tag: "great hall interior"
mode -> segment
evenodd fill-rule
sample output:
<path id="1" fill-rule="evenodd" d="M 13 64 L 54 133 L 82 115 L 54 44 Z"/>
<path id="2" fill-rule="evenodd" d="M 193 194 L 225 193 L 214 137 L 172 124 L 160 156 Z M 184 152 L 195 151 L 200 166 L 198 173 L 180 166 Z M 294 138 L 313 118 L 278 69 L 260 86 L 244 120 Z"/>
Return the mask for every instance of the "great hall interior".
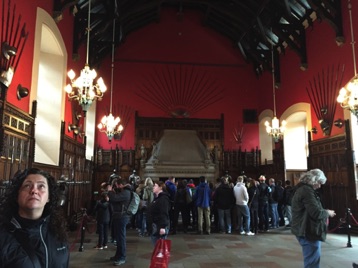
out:
<path id="1" fill-rule="evenodd" d="M 348 91 L 345 100 L 337 101 L 341 89 L 357 78 L 354 36 L 358 36 L 358 3 L 345 0 L 254 0 L 250 1 L 230 0 L 215 1 L 173 0 L 158 1 L 88 0 L 19 1 L 1 0 L 0 121 L 0 179 L 2 191 L 17 171 L 30 167 L 37 167 L 48 171 L 63 185 L 66 198 L 65 210 L 69 219 L 77 219 L 81 214 L 81 209 L 89 207 L 101 182 L 106 181 L 114 169 L 122 178 L 128 178 L 134 169 L 141 178 L 165 179 L 170 176 L 197 180 L 202 174 L 213 182 L 227 171 L 235 179 L 240 173 L 257 179 L 261 174 L 280 180 L 290 180 L 294 185 L 302 171 L 314 168 L 321 168 L 329 179 L 322 189 L 323 204 L 343 215 L 348 207 L 354 215 L 358 215 L 356 162 L 357 110 L 357 89 Z M 88 85 L 66 74 L 72 69 L 77 77 L 84 68 L 96 69 L 97 78 Z M 103 116 L 111 115 L 120 117 L 121 129 L 110 130 L 105 120 L 99 128 Z M 102 77 L 107 89 L 103 94 L 103 85 L 97 77 Z M 280 128 L 284 120 L 286 128 Z"/>

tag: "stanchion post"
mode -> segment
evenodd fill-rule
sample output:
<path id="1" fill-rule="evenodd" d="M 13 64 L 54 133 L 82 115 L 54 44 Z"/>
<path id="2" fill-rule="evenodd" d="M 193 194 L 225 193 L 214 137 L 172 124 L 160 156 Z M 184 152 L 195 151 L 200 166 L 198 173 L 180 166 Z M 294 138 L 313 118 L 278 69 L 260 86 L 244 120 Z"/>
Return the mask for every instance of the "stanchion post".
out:
<path id="1" fill-rule="evenodd" d="M 81 232 L 81 236 L 80 243 L 79 252 L 83 252 L 84 246 L 83 247 L 84 241 L 86 228 L 87 222 L 87 218 L 86 209 L 84 209 L 86 208 L 82 209 L 82 217 Z"/>
<path id="2" fill-rule="evenodd" d="M 346 225 L 348 238 L 347 247 L 352 247 L 351 240 L 351 233 L 350 235 L 351 227 L 350 219 L 351 217 L 351 213 L 350 208 L 347 208 L 346 219 Z"/>

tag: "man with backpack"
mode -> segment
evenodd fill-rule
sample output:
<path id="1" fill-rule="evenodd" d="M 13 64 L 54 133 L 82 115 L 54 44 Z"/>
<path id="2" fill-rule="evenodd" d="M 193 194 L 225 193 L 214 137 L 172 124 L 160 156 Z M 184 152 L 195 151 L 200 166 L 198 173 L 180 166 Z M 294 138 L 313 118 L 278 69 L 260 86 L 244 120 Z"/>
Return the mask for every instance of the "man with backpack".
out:
<path id="1" fill-rule="evenodd" d="M 118 266 L 124 264 L 126 261 L 126 227 L 129 222 L 131 215 L 127 213 L 128 207 L 131 200 L 132 193 L 130 185 L 126 183 L 123 179 L 116 179 L 113 183 L 113 188 L 111 184 L 107 186 L 109 201 L 112 206 L 113 210 L 112 219 L 112 223 L 114 227 L 114 232 L 115 238 L 117 242 L 117 247 L 116 252 L 114 256 L 110 258 L 114 266 Z M 116 191 L 112 190 L 115 186 Z"/>

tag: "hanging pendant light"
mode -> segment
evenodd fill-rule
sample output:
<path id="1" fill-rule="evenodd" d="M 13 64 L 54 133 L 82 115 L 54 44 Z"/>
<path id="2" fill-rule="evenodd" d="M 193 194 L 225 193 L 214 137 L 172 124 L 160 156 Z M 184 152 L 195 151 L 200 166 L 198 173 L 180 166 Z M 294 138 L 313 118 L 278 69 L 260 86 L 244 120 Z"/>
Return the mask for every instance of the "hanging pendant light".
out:
<path id="1" fill-rule="evenodd" d="M 266 131 L 274 140 L 276 142 L 283 138 L 284 132 L 286 128 L 286 121 L 284 120 L 283 119 L 281 127 L 280 124 L 279 120 L 276 115 L 276 106 L 275 93 L 276 89 L 275 80 L 275 76 L 274 55 L 274 51 L 272 46 L 271 50 L 272 54 L 272 74 L 273 92 L 274 116 L 271 122 L 271 126 L 267 120 L 266 123 L 265 121 Z"/>
<path id="2" fill-rule="evenodd" d="M 351 79 L 347 85 L 340 90 L 339 95 L 337 98 L 337 102 L 340 103 L 341 107 L 348 110 L 357 117 L 358 117 L 358 79 L 356 63 L 355 54 L 355 44 L 353 27 L 352 16 L 352 5 L 350 0 L 348 0 L 348 7 L 350 23 L 351 39 L 353 63 L 354 71 L 354 75 L 353 79 Z"/>
<path id="3" fill-rule="evenodd" d="M 117 115 L 116 119 L 112 114 L 112 105 L 113 87 L 114 65 L 114 60 L 115 38 L 115 18 L 113 21 L 113 33 L 112 50 L 112 54 L 111 73 L 111 77 L 110 98 L 110 111 L 108 116 L 104 116 L 98 126 L 99 131 L 104 133 L 108 136 L 108 141 L 111 142 L 115 134 L 120 134 L 123 130 L 123 126 L 120 124 L 119 126 L 120 119 Z"/>
<path id="4" fill-rule="evenodd" d="M 69 100 L 77 100 L 81 106 L 85 116 L 87 111 L 93 102 L 97 99 L 101 99 L 103 96 L 103 94 L 107 89 L 101 76 L 94 85 L 94 79 L 96 78 L 97 74 L 94 69 L 90 69 L 89 62 L 89 54 L 90 32 L 90 25 L 91 0 L 88 3 L 88 16 L 87 37 L 87 41 L 86 62 L 84 67 L 81 71 L 80 76 L 75 79 L 76 73 L 72 70 L 68 71 L 68 76 L 72 84 L 68 84 L 65 88 L 65 90 L 68 94 Z"/>

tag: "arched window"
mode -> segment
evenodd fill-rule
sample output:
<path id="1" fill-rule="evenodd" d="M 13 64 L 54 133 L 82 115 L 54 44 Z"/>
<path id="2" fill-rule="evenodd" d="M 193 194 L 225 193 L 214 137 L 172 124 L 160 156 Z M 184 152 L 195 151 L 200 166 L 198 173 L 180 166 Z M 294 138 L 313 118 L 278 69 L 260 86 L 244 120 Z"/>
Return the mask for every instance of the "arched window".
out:
<path id="1" fill-rule="evenodd" d="M 35 121 L 36 125 L 35 137 L 36 141 L 35 148 L 35 162 L 53 165 L 59 165 L 61 129 L 61 123 L 64 119 L 64 107 L 65 95 L 64 88 L 67 63 L 67 55 L 66 48 L 59 30 L 51 15 L 41 8 L 37 8 L 36 26 L 34 48 L 34 56 L 32 70 L 32 81 L 30 97 L 30 111 L 33 101 L 37 100 L 37 113 Z"/>

